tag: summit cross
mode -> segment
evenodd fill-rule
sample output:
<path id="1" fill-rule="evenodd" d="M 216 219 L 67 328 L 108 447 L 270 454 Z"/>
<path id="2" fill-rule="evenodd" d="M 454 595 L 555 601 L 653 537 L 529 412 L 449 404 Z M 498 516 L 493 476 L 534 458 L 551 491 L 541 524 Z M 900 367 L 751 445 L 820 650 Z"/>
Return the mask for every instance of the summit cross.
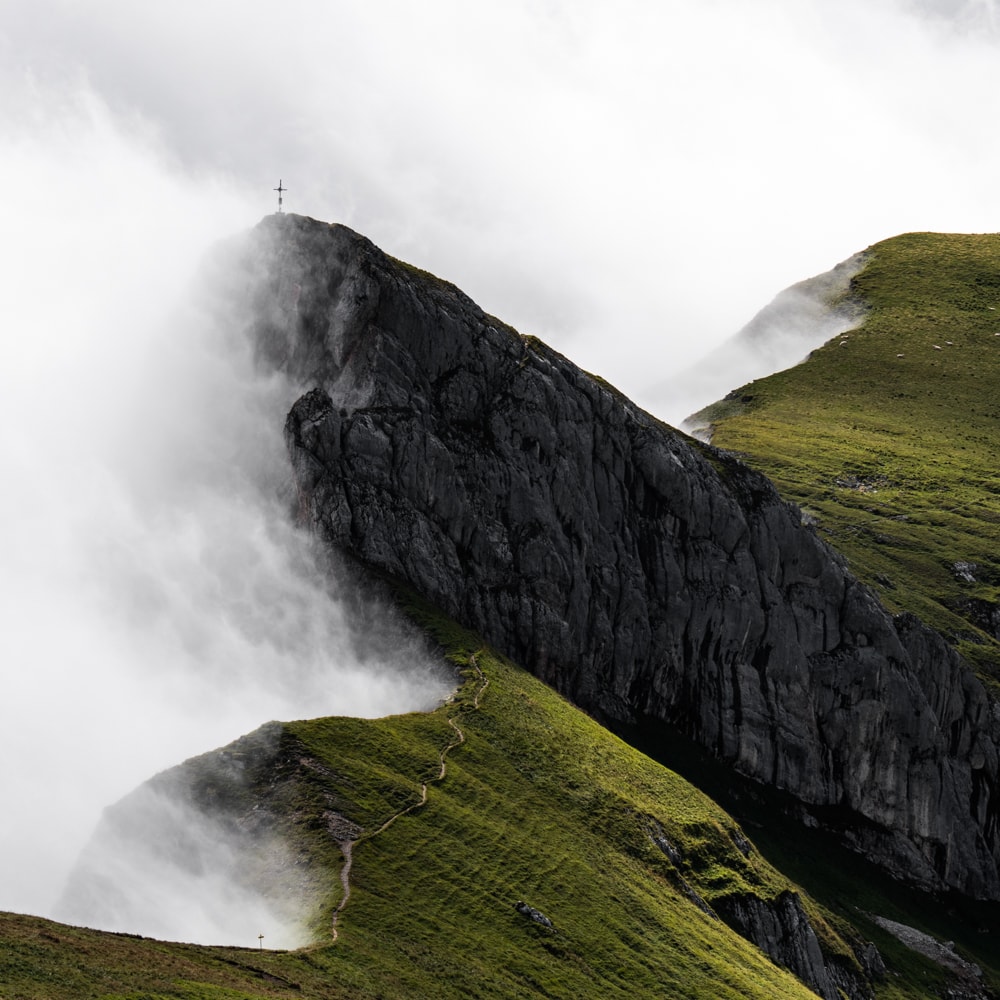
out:
<path id="1" fill-rule="evenodd" d="M 273 190 L 278 192 L 278 207 L 277 211 L 280 215 L 283 211 L 282 204 L 282 195 L 284 191 L 288 190 L 282 186 L 282 181 L 283 180 L 279 179 L 279 185 L 275 188 Z"/>

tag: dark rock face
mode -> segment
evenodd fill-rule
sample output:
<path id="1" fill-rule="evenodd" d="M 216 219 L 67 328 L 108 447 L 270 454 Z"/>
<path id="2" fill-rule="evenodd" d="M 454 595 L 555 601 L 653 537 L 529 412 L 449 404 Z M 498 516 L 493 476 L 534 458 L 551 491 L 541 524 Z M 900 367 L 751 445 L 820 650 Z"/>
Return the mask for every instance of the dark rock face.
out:
<path id="1" fill-rule="evenodd" d="M 749 893 L 736 893 L 717 898 L 712 907 L 692 888 L 682 873 L 685 863 L 684 855 L 664 835 L 658 826 L 649 831 L 651 840 L 671 862 L 673 882 L 695 906 L 713 919 L 721 919 L 732 929 L 758 947 L 776 964 L 789 970 L 825 1000 L 840 1000 L 841 993 L 852 1000 L 869 1000 L 873 995 L 870 982 L 882 978 L 885 968 L 877 947 L 865 941 L 854 961 L 841 954 L 828 955 L 824 952 L 812 923 L 797 894 L 787 890 L 772 899 Z M 737 832 L 734 842 L 739 850 L 748 855 L 754 848 Z"/>
<path id="2" fill-rule="evenodd" d="M 835 807 L 858 819 L 855 844 L 891 871 L 928 887 L 950 887 L 977 897 L 1000 898 L 997 773 L 1000 711 L 971 671 L 941 637 L 906 615 L 895 622 L 762 476 L 665 426 L 554 352 L 486 315 L 454 287 L 390 259 L 349 229 L 278 215 L 259 225 L 246 252 L 256 318 L 253 332 L 263 357 L 312 388 L 294 405 L 285 427 L 303 518 L 331 544 L 379 572 L 403 580 L 582 706 L 614 725 L 646 714 L 678 727 L 745 774 L 794 794 L 803 804 Z"/>
<path id="3" fill-rule="evenodd" d="M 756 945 L 776 963 L 788 969 L 826 1000 L 840 1000 L 842 993 L 854 1000 L 866 1000 L 874 995 L 859 968 L 851 968 L 848 963 L 826 962 L 818 938 L 796 894 L 787 890 L 770 902 L 753 895 L 732 896 L 716 902 L 715 908 L 720 917 L 732 928 Z"/>

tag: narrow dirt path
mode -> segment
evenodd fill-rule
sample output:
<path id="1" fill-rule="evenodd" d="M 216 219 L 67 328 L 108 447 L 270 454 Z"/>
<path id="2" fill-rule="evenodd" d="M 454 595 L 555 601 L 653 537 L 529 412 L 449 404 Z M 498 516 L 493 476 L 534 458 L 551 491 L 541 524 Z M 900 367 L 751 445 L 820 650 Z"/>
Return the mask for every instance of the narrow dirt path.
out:
<path id="1" fill-rule="evenodd" d="M 340 879 L 343 890 L 342 896 L 332 916 L 332 937 L 335 942 L 338 936 L 337 925 L 338 916 L 346 906 L 349 899 L 351 890 L 350 881 L 350 874 L 352 863 L 352 854 L 355 841 L 348 840 L 338 843 L 344 859 L 340 874 Z"/>
<path id="2" fill-rule="evenodd" d="M 370 833 L 365 833 L 353 840 L 340 841 L 339 846 L 344 859 L 340 874 L 343 893 L 333 913 L 331 923 L 332 941 L 336 941 L 338 937 L 338 919 L 346 907 L 351 894 L 350 875 L 353 859 L 353 851 L 354 847 L 381 834 L 398 819 L 426 805 L 428 794 L 428 782 L 422 782 L 420 788 L 420 799 L 392 815 L 378 828 Z M 464 709 L 460 709 L 456 715 L 448 717 L 447 722 L 457 736 L 439 752 L 439 772 L 433 780 L 438 783 L 445 778 L 447 769 L 446 758 L 451 751 L 465 742 L 465 734 L 456 720 Z M 470 655 L 469 663 L 476 672 L 480 685 L 475 693 L 472 704 L 472 710 L 479 710 L 480 700 L 489 685 L 489 681 L 478 664 L 477 653 Z"/>

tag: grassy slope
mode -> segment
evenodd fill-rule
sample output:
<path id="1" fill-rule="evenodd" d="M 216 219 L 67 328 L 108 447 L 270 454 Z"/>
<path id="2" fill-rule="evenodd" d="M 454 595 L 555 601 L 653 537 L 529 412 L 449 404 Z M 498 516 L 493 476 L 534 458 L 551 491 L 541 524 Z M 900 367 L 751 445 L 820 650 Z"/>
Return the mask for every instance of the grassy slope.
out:
<path id="1" fill-rule="evenodd" d="M 713 444 L 739 453 L 772 478 L 785 496 L 798 502 L 830 541 L 847 556 L 855 573 L 873 586 L 890 609 L 912 611 L 951 638 L 985 675 L 1000 676 L 1000 644 L 975 624 L 961 605 L 971 599 L 995 604 L 1000 598 L 1000 476 L 994 455 L 1000 424 L 1000 235 L 909 234 L 874 245 L 870 262 L 853 283 L 853 292 L 871 309 L 861 327 L 814 352 L 806 363 L 744 387 L 730 398 L 704 412 L 715 427 Z M 975 582 L 960 581 L 952 568 L 956 562 L 975 563 Z"/>
<path id="2" fill-rule="evenodd" d="M 370 830 L 418 796 L 421 781 L 430 781 L 428 803 L 355 848 L 350 901 L 338 921 L 339 939 L 330 944 L 329 918 L 342 890 L 334 877 L 316 946 L 294 953 L 195 947 L 69 928 L 31 917 L 0 918 L 0 997 L 12 998 L 160 998 L 331 997 L 585 997 L 800 998 L 811 993 L 689 900 L 676 870 L 648 836 L 653 823 L 684 853 L 683 879 L 706 900 L 748 889 L 769 898 L 790 884 L 754 851 L 746 859 L 734 844 L 735 823 L 684 780 L 615 738 L 526 673 L 484 651 L 476 659 L 490 683 L 477 710 L 471 702 L 482 681 L 472 670 L 454 702 L 433 713 L 377 720 L 327 719 L 294 723 L 288 728 L 329 770 L 324 778 L 340 809 Z M 446 777 L 437 781 L 441 749 L 455 738 L 447 718 L 456 716 L 468 739 L 448 753 Z M 512 905 L 521 898 L 554 920 L 555 934 L 518 914 Z M 811 903 L 806 901 L 830 949 L 847 949 Z M 452 635 L 452 654 L 467 663 L 473 640 Z"/>
<path id="3" fill-rule="evenodd" d="M 821 827 L 808 829 L 796 818 L 800 812 L 791 797 L 757 784 L 736 779 L 730 770 L 700 747 L 663 728 L 648 725 L 627 734 L 630 741 L 687 778 L 724 807 L 753 838 L 762 855 L 781 872 L 802 887 L 822 908 L 829 922 L 876 944 L 891 973 L 877 989 L 877 998 L 944 996 L 950 984 L 943 968 L 908 949 L 876 924 L 874 914 L 914 927 L 940 941 L 953 941 L 960 956 L 981 966 L 986 984 L 1000 995 L 1000 944 L 994 932 L 1000 924 L 1000 904 L 973 901 L 957 895 L 930 895 L 899 882 L 841 844 Z"/>
<path id="4" fill-rule="evenodd" d="M 352 971 L 356 996 L 375 996 L 389 976 L 406 996 L 475 997 L 547 996 L 612 998 L 664 994 L 679 997 L 801 996 L 804 990 L 718 922 L 703 915 L 682 891 L 673 868 L 647 834 L 653 822 L 687 854 L 686 881 L 707 900 L 725 892 L 749 890 L 771 897 L 788 883 L 755 855 L 747 861 L 733 844 L 734 823 L 696 789 L 614 737 L 524 672 L 482 652 L 478 658 L 490 682 L 477 711 L 468 708 L 468 686 L 460 724 L 468 739 L 449 756 L 446 780 L 433 788 L 426 808 L 405 818 L 364 847 L 355 862 L 355 891 L 340 925 L 343 967 Z M 524 919 L 512 906 L 521 898 L 554 920 L 555 934 Z"/>
<path id="5" fill-rule="evenodd" d="M 330 943 L 330 918 L 342 892 L 333 876 L 313 947 L 289 953 L 182 945 L 66 927 L 36 918 L 0 915 L 0 994 L 5 1000 L 101 998 L 105 1000 L 244 1000 L 261 997 L 440 998 L 573 997 L 803 998 L 813 995 L 748 944 L 693 905 L 684 883 L 709 903 L 728 893 L 750 891 L 769 899 L 791 884 L 754 848 L 746 858 L 737 848 L 738 828 L 728 815 L 686 781 L 610 734 L 525 672 L 481 649 L 474 660 L 490 683 L 474 708 L 483 680 L 470 667 L 475 638 L 427 620 L 464 670 L 466 681 L 453 702 L 437 711 L 378 720 L 326 719 L 292 723 L 286 729 L 321 766 L 317 786 L 297 793 L 296 822 L 309 824 L 306 803 L 326 801 L 371 831 L 418 798 L 421 781 L 430 784 L 427 803 L 354 848 L 351 897 L 338 922 L 338 941 Z M 830 908 L 803 898 L 828 951 L 847 954 L 846 940 L 857 939 L 858 904 L 913 924 L 905 904 L 891 904 L 865 872 L 838 857 L 823 891 Z M 861 921 L 862 935 L 876 938 L 898 970 L 879 987 L 879 1000 L 938 996 L 945 983 L 940 971 Z M 807 877 L 834 857 L 801 844 L 776 851 L 766 850 Z M 512 907 L 521 898 L 553 919 L 556 933 L 528 921 Z M 676 869 L 648 836 L 653 826 L 684 854 Z M 467 737 L 447 755 L 447 774 L 438 781 L 441 750 L 456 739 L 447 719 L 455 719 Z M 941 936 L 960 937 L 941 919 L 927 929 Z M 754 828 L 769 842 L 771 809 L 766 808 L 764 826 Z"/>

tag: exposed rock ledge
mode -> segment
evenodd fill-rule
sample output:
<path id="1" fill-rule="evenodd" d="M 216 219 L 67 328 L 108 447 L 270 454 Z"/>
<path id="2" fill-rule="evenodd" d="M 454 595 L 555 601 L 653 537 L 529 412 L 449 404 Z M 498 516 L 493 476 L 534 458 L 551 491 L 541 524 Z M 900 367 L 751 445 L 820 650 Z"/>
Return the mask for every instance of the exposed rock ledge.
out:
<path id="1" fill-rule="evenodd" d="M 762 476 L 660 423 L 550 349 L 486 315 L 455 287 L 393 260 L 352 231 L 293 216 L 273 216 L 260 223 L 243 250 L 256 317 L 252 328 L 263 357 L 313 388 L 295 404 L 285 427 L 304 519 L 332 545 L 382 573 L 405 581 L 581 705 L 612 723 L 646 714 L 677 726 L 745 774 L 791 793 L 805 804 L 835 806 L 858 819 L 864 851 L 890 870 L 927 887 L 951 887 L 973 896 L 1000 898 L 997 780 L 1000 713 L 977 678 L 942 638 L 911 617 L 892 618 Z"/>
<path id="2" fill-rule="evenodd" d="M 736 895 L 716 902 L 715 908 L 728 925 L 763 950 L 775 963 L 787 968 L 825 1000 L 840 1000 L 845 996 L 853 1000 L 868 1000 L 874 995 L 869 984 L 859 970 L 846 960 L 830 961 L 824 957 L 818 938 L 796 894 L 787 890 L 771 902 L 752 895 Z M 879 979 L 885 971 L 877 951 L 869 944 L 867 955 L 873 956 L 875 963 L 864 970 L 871 979 Z"/>

